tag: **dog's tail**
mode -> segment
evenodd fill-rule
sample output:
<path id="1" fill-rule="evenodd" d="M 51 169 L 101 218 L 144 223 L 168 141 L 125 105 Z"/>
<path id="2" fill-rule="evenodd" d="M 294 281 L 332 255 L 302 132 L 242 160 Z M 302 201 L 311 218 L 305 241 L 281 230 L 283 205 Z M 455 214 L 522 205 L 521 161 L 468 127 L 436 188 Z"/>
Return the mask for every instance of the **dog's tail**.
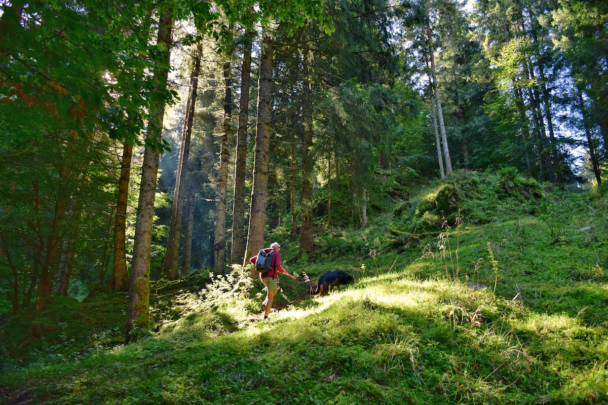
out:
<path id="1" fill-rule="evenodd" d="M 316 290 L 311 294 L 315 297 L 319 296 L 319 295 L 323 294 L 324 290 L 324 285 L 319 281 L 317 285 Z M 325 289 L 326 291 L 326 288 Z"/>

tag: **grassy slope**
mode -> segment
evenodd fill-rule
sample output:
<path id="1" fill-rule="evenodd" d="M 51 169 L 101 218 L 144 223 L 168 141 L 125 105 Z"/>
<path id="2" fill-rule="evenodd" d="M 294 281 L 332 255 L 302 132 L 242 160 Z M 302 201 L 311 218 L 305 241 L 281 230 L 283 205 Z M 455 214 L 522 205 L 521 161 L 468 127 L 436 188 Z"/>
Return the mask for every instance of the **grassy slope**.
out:
<path id="1" fill-rule="evenodd" d="M 211 309 L 187 294 L 180 297 L 183 311 L 190 315 L 165 323 L 157 334 L 127 347 L 119 346 L 92 353 L 82 360 L 47 359 L 3 377 L 8 388 L 38 402 L 75 403 L 361 403 L 600 403 L 608 401 L 608 284 L 606 280 L 606 200 L 589 195 L 547 194 L 543 201 L 534 203 L 483 199 L 471 200 L 464 207 L 464 224 L 449 230 L 445 251 L 436 247 L 442 240 L 431 233 L 399 254 L 389 252 L 381 245 L 397 221 L 386 214 L 370 229 L 349 235 L 365 240 L 380 253 L 374 258 L 347 259 L 315 265 L 294 265 L 289 269 L 316 275 L 333 268 L 350 269 L 358 278 L 357 284 L 327 297 L 303 300 L 273 315 L 269 320 L 252 323 L 250 312 L 259 300 L 229 298 Z M 292 280 L 282 280 L 282 302 L 297 297 L 306 287 Z M 463 285 L 467 278 L 491 288 L 475 291 Z M 497 180 L 492 178 L 471 188 L 482 194 Z M 490 216 L 494 222 L 474 225 L 471 221 Z M 459 184 L 469 197 L 471 183 Z M 520 291 L 524 301 L 510 301 Z M 488 241 L 496 263 L 490 260 Z"/>

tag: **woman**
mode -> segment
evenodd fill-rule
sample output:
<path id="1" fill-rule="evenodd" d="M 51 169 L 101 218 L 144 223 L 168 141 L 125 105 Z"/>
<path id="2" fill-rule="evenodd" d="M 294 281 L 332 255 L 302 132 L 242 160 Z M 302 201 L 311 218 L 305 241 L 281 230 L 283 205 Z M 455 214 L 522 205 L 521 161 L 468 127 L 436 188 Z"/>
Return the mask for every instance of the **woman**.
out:
<path id="1" fill-rule="evenodd" d="M 264 316 L 266 320 L 271 310 L 274 297 L 278 291 L 278 272 L 282 273 L 294 279 L 294 277 L 281 267 L 280 245 L 276 242 L 271 244 L 270 248 L 262 249 L 267 252 L 274 250 L 270 271 L 260 272 L 259 276 L 262 282 L 267 287 L 267 296 L 262 305 L 265 311 Z M 257 256 L 256 255 L 249 260 L 254 266 L 257 260 Z"/>

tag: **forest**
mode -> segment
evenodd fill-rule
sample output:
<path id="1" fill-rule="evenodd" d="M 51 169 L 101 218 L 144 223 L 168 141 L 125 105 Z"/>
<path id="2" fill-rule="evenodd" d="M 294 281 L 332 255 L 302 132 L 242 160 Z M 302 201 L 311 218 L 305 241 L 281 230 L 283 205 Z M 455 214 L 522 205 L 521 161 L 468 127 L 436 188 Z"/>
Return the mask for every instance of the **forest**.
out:
<path id="1" fill-rule="evenodd" d="M 0 11 L 0 404 L 253 404 L 524 404 L 608 403 L 608 190 L 604 182 L 608 168 L 608 2 L 600 0 L 231 0 L 49 1 L 1 0 Z M 278 274 L 279 290 L 267 306 L 272 289 L 249 260 L 274 242 L 280 244 L 279 264 L 294 277 Z M 346 272 L 353 281 L 320 295 L 316 282 L 332 269 Z"/>

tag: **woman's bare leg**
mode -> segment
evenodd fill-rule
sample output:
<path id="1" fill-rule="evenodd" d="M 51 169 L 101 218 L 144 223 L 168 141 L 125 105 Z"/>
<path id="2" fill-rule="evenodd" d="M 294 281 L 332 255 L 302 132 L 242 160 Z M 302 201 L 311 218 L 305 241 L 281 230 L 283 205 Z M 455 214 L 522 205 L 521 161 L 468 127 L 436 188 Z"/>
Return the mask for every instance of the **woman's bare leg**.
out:
<path id="1" fill-rule="evenodd" d="M 271 310 L 273 302 L 274 296 L 276 295 L 277 291 L 268 291 L 266 300 L 264 301 L 265 305 L 265 315 L 264 315 L 266 318 L 269 314 Z"/>

